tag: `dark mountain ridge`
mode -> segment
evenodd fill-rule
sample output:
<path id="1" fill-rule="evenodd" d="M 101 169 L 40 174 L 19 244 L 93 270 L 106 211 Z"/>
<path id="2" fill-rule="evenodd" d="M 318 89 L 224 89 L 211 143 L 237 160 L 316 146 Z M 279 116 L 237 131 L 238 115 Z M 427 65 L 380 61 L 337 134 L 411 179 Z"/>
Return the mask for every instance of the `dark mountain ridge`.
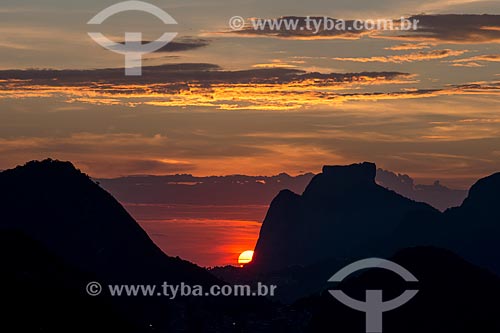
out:
<path id="1" fill-rule="evenodd" d="M 251 297 L 215 299 L 210 298 L 169 301 L 163 298 L 115 298 L 104 295 L 94 298 L 84 294 L 87 282 L 157 284 L 162 282 L 210 285 L 221 283 L 205 270 L 185 261 L 165 255 L 112 196 L 67 162 L 47 161 L 35 162 L 0 173 L 0 261 L 0 289 L 5 317 L 0 324 L 1 331 L 17 333 L 32 331 L 61 332 L 115 331 L 135 333 L 158 332 L 320 332 L 327 331 L 358 332 L 364 323 L 363 315 L 346 308 L 324 293 L 305 298 L 288 307 Z M 324 173 L 315 177 L 302 196 L 283 190 L 273 202 L 266 220 L 266 230 L 284 236 L 276 238 L 276 257 L 259 257 L 289 264 L 301 258 L 307 266 L 285 266 L 275 275 L 277 283 L 296 279 L 303 284 L 298 297 L 313 294 L 324 287 L 330 274 L 353 258 L 375 253 L 384 256 L 394 248 L 418 242 L 435 230 L 439 231 L 426 238 L 427 243 L 440 240 L 451 223 L 470 233 L 457 238 L 465 243 L 456 249 L 482 257 L 487 265 L 497 259 L 498 189 L 500 174 L 489 177 L 477 183 L 463 206 L 442 214 L 426 204 L 417 203 L 376 184 L 374 180 L 375 166 L 369 162 L 351 167 L 325 167 Z M 401 251 L 393 259 L 414 273 L 421 282 L 421 296 L 408 306 L 387 315 L 386 332 L 431 332 L 434 327 L 440 333 L 484 331 L 497 332 L 499 327 L 496 302 L 500 295 L 498 277 L 440 249 L 418 248 Z M 401 285 L 388 278 L 369 272 L 353 280 L 348 280 L 340 287 L 357 294 L 357 282 L 380 285 L 390 294 Z M 258 261 L 240 274 L 247 282 L 265 281 L 258 269 L 262 263 Z M 476 253 L 466 251 L 469 245 L 475 245 Z M 312 256 L 300 256 L 300 250 Z M 456 246 L 451 236 L 449 246 Z"/>
<path id="2" fill-rule="evenodd" d="M 331 275 L 344 266 L 360 259 L 376 257 L 388 258 L 398 251 L 406 248 L 418 246 L 432 246 L 452 251 L 469 262 L 500 275 L 500 172 L 480 180 L 471 188 L 469 195 L 461 206 L 441 212 L 425 204 L 408 199 L 375 183 L 374 178 L 376 167 L 371 162 L 347 166 L 326 166 L 321 174 L 316 175 L 301 196 L 286 190 L 279 193 L 271 204 L 262 226 L 253 261 L 245 268 L 246 274 L 238 274 L 244 278 L 256 276 L 265 281 L 271 281 L 279 285 L 281 292 L 279 297 L 282 301 L 290 302 L 322 290 L 325 286 L 325 282 Z M 218 276 L 224 278 L 224 271 L 218 271 Z"/>
<path id="3" fill-rule="evenodd" d="M 206 288 L 223 283 L 204 269 L 181 259 L 170 257 L 162 252 L 119 203 L 108 193 L 68 162 L 46 160 L 41 162 L 35 161 L 0 173 L 0 235 L 3 263 L 0 279 L 1 304 L 3 308 L 10 308 L 9 318 L 13 319 L 0 324 L 0 330 L 4 328 L 9 332 L 44 331 L 53 332 L 84 331 L 98 331 L 107 327 L 111 331 L 142 333 L 151 331 L 170 332 L 180 331 L 193 332 L 203 332 L 236 331 L 256 324 L 254 319 L 272 315 L 268 302 L 261 298 L 211 297 L 183 297 L 171 300 L 167 297 L 111 297 L 105 286 L 113 284 L 161 286 L 165 282 L 174 285 L 186 284 L 191 286 L 200 285 Z M 97 280 L 103 287 L 103 293 L 94 299 L 86 293 L 86 284 Z M 19 320 L 26 317 L 40 318 L 40 321 Z M 23 302 L 30 303 L 25 305 L 26 315 L 20 310 Z M 87 323 L 79 329 L 75 328 L 81 320 Z M 86 319 L 87 315 L 95 315 L 94 320 Z"/>
<path id="4" fill-rule="evenodd" d="M 251 204 L 268 205 L 280 190 L 288 189 L 296 193 L 302 193 L 315 174 L 310 173 L 293 176 L 284 173 L 274 176 L 257 176 L 237 175 L 198 177 L 186 174 L 158 176 L 144 175 L 129 176 L 111 179 L 97 179 L 101 186 L 108 191 L 118 200 L 122 203 L 149 204 L 182 204 L 205 205 L 246 205 Z M 437 181 L 430 185 L 416 184 L 412 178 L 404 174 L 398 174 L 378 168 L 376 178 L 376 182 L 380 185 L 416 201 L 425 202 L 442 211 L 460 205 L 467 195 L 467 191 L 448 188 Z"/>
<path id="5" fill-rule="evenodd" d="M 325 166 L 321 174 L 315 175 L 301 196 L 289 191 L 281 191 L 271 204 L 267 215 L 263 223 L 255 251 L 253 267 L 262 272 L 282 269 L 292 265 L 307 266 L 334 257 L 340 259 L 387 255 L 396 250 L 398 246 L 387 244 L 388 239 L 399 227 L 406 217 L 421 212 L 432 214 L 439 212 L 425 203 L 417 203 L 379 185 L 375 182 L 376 166 L 370 162 L 348 166 Z"/>
<path id="6" fill-rule="evenodd" d="M 30 162 L 23 166 L 0 173 L 0 203 L 2 207 L 2 218 L 0 228 L 18 230 L 47 247 L 51 251 L 57 254 L 83 271 L 98 271 L 106 279 L 119 279 L 123 273 L 131 283 L 136 278 L 154 273 L 160 277 L 164 274 L 174 281 L 188 280 L 210 282 L 216 281 L 202 269 L 188 262 L 166 256 L 152 241 L 120 204 L 112 196 L 90 180 L 88 176 L 75 169 L 71 163 L 48 160 L 40 162 Z"/>

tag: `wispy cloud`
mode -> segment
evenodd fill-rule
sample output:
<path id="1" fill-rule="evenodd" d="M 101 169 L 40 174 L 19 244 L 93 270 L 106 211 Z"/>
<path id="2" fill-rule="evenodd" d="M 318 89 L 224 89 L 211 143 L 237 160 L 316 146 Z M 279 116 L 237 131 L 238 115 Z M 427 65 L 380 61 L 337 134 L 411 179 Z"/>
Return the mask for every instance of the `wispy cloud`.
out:
<path id="1" fill-rule="evenodd" d="M 333 18 L 317 17 L 283 16 L 285 17 L 267 19 L 259 18 L 254 18 L 250 20 L 242 30 L 226 32 L 221 34 L 232 34 L 250 37 L 271 37 L 276 38 L 305 40 L 316 39 L 358 39 L 373 32 L 362 29 L 356 29 L 354 20 L 346 20 L 344 29 L 326 29 L 324 25 L 321 25 L 313 27 L 311 21 L 322 22 L 326 19 L 333 21 L 337 20 Z"/>
<path id="2" fill-rule="evenodd" d="M 476 43 L 495 43 L 500 41 L 500 15 L 478 15 L 456 14 L 444 14 L 442 15 L 417 15 L 410 17 L 410 20 L 419 20 L 418 30 L 405 32 L 404 34 L 398 34 L 391 36 L 379 36 L 382 38 L 389 38 L 418 41 L 429 41 L 438 42 L 475 44 Z"/>
<path id="3" fill-rule="evenodd" d="M 180 64 L 143 68 L 143 76 L 133 79 L 123 76 L 123 69 L 111 69 L 82 71 L 68 70 L 50 70 L 0 71 L 0 98 L 16 98 L 65 96 L 69 102 L 80 102 L 98 104 L 138 106 L 142 104 L 169 107 L 185 107 L 189 106 L 214 107 L 221 109 L 249 109 L 270 110 L 295 109 L 333 101 L 338 92 L 349 90 L 357 91 L 363 87 L 383 85 L 408 84 L 416 82 L 413 75 L 407 73 L 393 72 L 328 73 L 330 74 L 311 73 L 300 70 L 287 68 L 267 68 L 233 71 L 224 71 L 215 65 L 205 64 Z"/>
<path id="4" fill-rule="evenodd" d="M 459 67 L 476 68 L 485 67 L 485 63 L 492 62 L 500 62 L 500 54 L 491 54 L 489 55 L 480 55 L 448 61 L 453 67 Z"/>
<path id="5" fill-rule="evenodd" d="M 23 44 L 9 41 L 0 41 L 0 49 L 3 48 L 7 49 L 20 50 L 29 50 L 33 49 L 33 47 L 27 44 Z"/>
<path id="6" fill-rule="evenodd" d="M 412 50 L 429 49 L 430 48 L 434 45 L 430 43 L 403 43 L 405 44 L 393 45 L 395 46 L 386 47 L 385 50 L 400 51 L 408 50 Z"/>
<path id="7" fill-rule="evenodd" d="M 367 57 L 350 57 L 345 58 L 339 57 L 333 58 L 334 60 L 343 61 L 347 61 L 365 63 L 370 62 L 393 63 L 404 63 L 420 61 L 426 61 L 433 60 L 442 59 L 450 57 L 459 56 L 469 51 L 467 50 L 459 50 L 443 49 L 445 50 L 422 51 L 408 54 L 398 55 L 381 56 Z"/>
<path id="8" fill-rule="evenodd" d="M 320 27 L 319 32 L 307 26 L 306 17 L 284 17 L 273 19 L 277 22 L 296 20 L 298 26 L 293 29 L 285 29 L 283 24 L 280 29 L 266 27 L 262 29 L 256 29 L 250 23 L 241 31 L 224 33 L 246 36 L 294 39 L 359 39 L 363 37 L 413 41 L 420 42 L 429 42 L 466 43 L 470 44 L 483 43 L 495 43 L 500 41 L 500 15 L 485 15 L 451 14 L 431 15 L 424 14 L 407 17 L 411 21 L 418 20 L 418 29 L 403 32 L 396 29 L 392 30 L 383 29 L 377 30 L 360 30 L 354 29 L 354 20 L 346 20 L 346 29 L 334 29 L 330 30 Z M 394 20 L 395 27 L 399 24 L 399 20 Z M 423 44 L 419 44 L 419 49 L 424 48 Z M 415 49 L 404 47 L 400 49 Z M 325 19 L 322 17 L 314 19 Z"/>
<path id="9" fill-rule="evenodd" d="M 210 41 L 206 39 L 196 38 L 182 38 L 184 39 L 175 40 L 167 44 L 161 48 L 154 52 L 159 53 L 165 53 L 180 52 L 189 51 L 202 48 L 208 46 L 210 43 Z M 142 44 L 146 44 L 152 41 L 142 41 Z"/>
<path id="10" fill-rule="evenodd" d="M 207 64 L 178 64 L 143 68 L 143 76 L 135 78 L 125 77 L 121 69 L 83 70 L 14 70 L 0 71 L 0 99 L 43 98 L 55 97 L 64 98 L 70 103 L 86 103 L 98 105 L 124 105 L 132 107 L 143 105 L 163 107 L 207 107 L 225 110 L 290 110 L 305 109 L 344 103 L 352 101 L 369 101 L 425 98 L 438 96 L 459 95 L 500 95 L 500 81 L 486 81 L 428 89 L 401 89 L 401 85 L 408 85 L 418 83 L 414 75 L 400 72 L 380 72 L 334 73 L 324 74 L 289 68 L 255 68 L 246 70 L 226 71 L 215 65 Z M 362 61 L 403 62 L 443 58 L 464 53 L 465 51 L 444 50 L 435 52 L 419 52 L 412 55 L 393 56 L 396 58 L 354 59 Z M 381 87 L 380 92 L 374 91 L 375 87 Z M 396 86 L 392 92 L 387 88 Z"/>

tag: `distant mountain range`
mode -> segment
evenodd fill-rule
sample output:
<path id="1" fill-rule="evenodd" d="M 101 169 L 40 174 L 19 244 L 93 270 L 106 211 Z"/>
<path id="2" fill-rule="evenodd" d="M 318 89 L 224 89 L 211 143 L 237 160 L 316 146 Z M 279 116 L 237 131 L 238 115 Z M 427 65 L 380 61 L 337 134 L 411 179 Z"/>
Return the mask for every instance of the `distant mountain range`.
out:
<path id="1" fill-rule="evenodd" d="M 99 183 L 122 203 L 139 204 L 181 204 L 204 205 L 268 205 L 279 191 L 288 189 L 296 193 L 302 193 L 315 174 L 309 173 L 297 176 L 293 176 L 283 173 L 275 176 L 247 176 L 243 175 L 198 177 L 190 175 L 148 176 L 131 176 L 112 179 L 96 179 Z M 378 168 L 376 178 L 377 183 L 413 200 L 427 203 L 440 210 L 460 205 L 467 195 L 467 191 L 451 189 L 443 185 L 438 181 L 431 185 L 420 185 L 407 175 L 395 173 Z"/>
<path id="2" fill-rule="evenodd" d="M 416 184 L 414 180 L 409 176 L 405 174 L 397 174 L 393 172 L 385 170 L 377 168 L 376 182 L 380 185 L 396 192 L 406 197 L 419 202 L 424 202 L 442 211 L 460 205 L 466 197 L 468 192 L 467 190 L 453 189 L 447 187 L 441 184 L 441 182 L 437 180 L 431 185 Z"/>

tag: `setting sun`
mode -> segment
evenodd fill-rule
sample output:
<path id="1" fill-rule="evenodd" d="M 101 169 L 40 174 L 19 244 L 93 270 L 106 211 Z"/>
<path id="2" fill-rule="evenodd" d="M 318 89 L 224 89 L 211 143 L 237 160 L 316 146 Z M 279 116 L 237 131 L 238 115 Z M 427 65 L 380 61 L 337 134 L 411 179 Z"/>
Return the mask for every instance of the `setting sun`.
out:
<path id="1" fill-rule="evenodd" d="M 238 264 L 242 265 L 247 264 L 252 261 L 253 256 L 254 252 L 254 251 L 249 250 L 240 254 L 239 258 L 238 259 Z"/>

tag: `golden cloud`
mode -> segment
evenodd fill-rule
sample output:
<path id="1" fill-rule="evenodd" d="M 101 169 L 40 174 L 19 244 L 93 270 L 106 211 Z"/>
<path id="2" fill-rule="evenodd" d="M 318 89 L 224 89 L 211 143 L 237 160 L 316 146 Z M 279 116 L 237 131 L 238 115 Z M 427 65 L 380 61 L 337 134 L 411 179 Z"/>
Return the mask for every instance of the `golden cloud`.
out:
<path id="1" fill-rule="evenodd" d="M 332 59 L 342 61 L 347 61 L 365 63 L 371 62 L 392 63 L 406 63 L 420 61 L 426 61 L 433 60 L 442 59 L 450 57 L 459 56 L 469 51 L 467 50 L 459 50 L 443 49 L 445 50 L 422 51 L 408 54 L 398 55 L 383 56 L 365 57 L 357 57 L 345 58 L 337 57 Z"/>

